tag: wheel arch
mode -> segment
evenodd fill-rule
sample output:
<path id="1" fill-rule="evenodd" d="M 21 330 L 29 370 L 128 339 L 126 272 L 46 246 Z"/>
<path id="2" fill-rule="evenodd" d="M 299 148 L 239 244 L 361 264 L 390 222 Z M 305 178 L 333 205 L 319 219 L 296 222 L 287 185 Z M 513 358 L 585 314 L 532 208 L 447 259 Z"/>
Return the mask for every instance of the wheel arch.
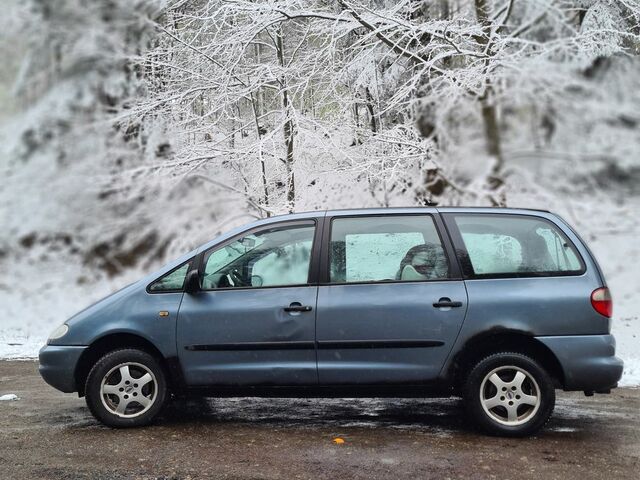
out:
<path id="1" fill-rule="evenodd" d="M 556 388 L 563 388 L 565 383 L 564 371 L 561 364 L 553 352 L 530 333 L 517 330 L 499 329 L 501 330 L 481 333 L 468 339 L 460 350 L 454 357 L 447 371 L 447 377 L 452 380 L 454 389 L 459 392 L 468 374 L 475 364 L 489 355 L 500 352 L 512 352 L 524 354 L 539 362 L 551 377 Z"/>
<path id="2" fill-rule="evenodd" d="M 85 383 L 91 369 L 100 358 L 106 354 L 116 349 L 129 348 L 139 349 L 148 353 L 158 360 L 163 369 L 170 387 L 175 387 L 175 369 L 172 363 L 172 359 L 167 359 L 155 345 L 149 340 L 139 335 L 126 332 L 114 332 L 102 336 L 94 340 L 82 354 L 79 359 L 76 367 L 74 376 L 77 390 L 79 396 L 84 396 Z"/>

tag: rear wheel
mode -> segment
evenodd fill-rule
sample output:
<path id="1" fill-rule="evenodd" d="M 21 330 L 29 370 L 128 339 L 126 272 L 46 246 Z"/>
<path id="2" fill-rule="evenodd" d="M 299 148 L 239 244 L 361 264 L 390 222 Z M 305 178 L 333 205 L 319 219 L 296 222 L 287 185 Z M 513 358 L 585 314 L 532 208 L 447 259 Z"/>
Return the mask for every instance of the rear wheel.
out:
<path id="1" fill-rule="evenodd" d="M 548 374 L 533 358 L 517 353 L 496 353 L 478 362 L 467 377 L 465 388 L 465 398 L 467 411 L 472 421 L 485 432 L 496 435 L 511 436 L 527 436 L 539 430 L 548 420 L 553 410 L 555 402 L 555 390 L 552 380 Z"/>
<path id="2" fill-rule="evenodd" d="M 156 359 L 146 352 L 134 349 L 124 349 L 111 352 L 102 357 L 94 366 L 88 375 L 85 389 L 87 405 L 94 416 L 104 424 L 113 427 L 132 427 L 146 425 L 159 413 L 163 406 L 167 397 L 167 389 L 165 376 L 162 368 Z"/>

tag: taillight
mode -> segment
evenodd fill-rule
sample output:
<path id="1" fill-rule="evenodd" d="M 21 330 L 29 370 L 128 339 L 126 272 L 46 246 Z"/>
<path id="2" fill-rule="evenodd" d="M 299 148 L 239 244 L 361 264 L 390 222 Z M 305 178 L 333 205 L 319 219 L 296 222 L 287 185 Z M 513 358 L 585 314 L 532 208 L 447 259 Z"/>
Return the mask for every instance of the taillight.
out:
<path id="1" fill-rule="evenodd" d="M 613 304 L 609 289 L 606 287 L 602 287 L 593 291 L 591 295 L 591 303 L 594 309 L 599 313 L 609 318 L 612 316 Z"/>

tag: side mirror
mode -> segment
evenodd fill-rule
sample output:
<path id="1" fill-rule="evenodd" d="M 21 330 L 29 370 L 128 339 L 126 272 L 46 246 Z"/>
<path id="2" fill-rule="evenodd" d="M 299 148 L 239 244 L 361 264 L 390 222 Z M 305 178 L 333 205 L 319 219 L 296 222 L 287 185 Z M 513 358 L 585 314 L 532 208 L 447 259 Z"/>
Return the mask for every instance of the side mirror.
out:
<path id="1" fill-rule="evenodd" d="M 198 270 L 190 270 L 185 280 L 185 292 L 189 294 L 193 294 L 201 290 L 200 278 Z"/>

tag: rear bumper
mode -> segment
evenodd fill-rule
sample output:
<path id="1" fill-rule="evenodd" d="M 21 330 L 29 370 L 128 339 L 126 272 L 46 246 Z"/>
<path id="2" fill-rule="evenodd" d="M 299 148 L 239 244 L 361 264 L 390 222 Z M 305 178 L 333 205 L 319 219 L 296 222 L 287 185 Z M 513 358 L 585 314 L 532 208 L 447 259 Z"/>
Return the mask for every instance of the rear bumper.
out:
<path id="1" fill-rule="evenodd" d="M 78 361 L 81 355 L 87 347 L 83 346 L 68 346 L 46 345 L 39 351 L 39 372 L 46 383 L 63 392 L 68 393 L 77 391 L 77 387 L 75 379 L 75 372 Z"/>
<path id="2" fill-rule="evenodd" d="M 579 336 L 544 336 L 535 337 L 553 352 L 560 363 L 564 374 L 564 390 L 571 391 L 605 391 L 616 386 L 622 375 L 623 369 L 623 361 L 615 356 L 615 338 L 611 335 L 583 335 Z"/>

